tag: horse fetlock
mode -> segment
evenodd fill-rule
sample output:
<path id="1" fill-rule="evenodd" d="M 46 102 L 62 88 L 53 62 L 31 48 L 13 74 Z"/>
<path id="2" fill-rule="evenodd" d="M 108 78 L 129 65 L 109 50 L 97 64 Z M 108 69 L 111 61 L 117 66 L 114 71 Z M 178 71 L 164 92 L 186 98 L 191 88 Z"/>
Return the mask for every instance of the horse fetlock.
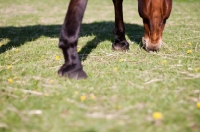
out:
<path id="1" fill-rule="evenodd" d="M 78 56 L 77 49 L 77 47 L 75 46 L 70 46 L 66 48 L 61 48 L 63 52 L 65 62 L 64 63 L 60 68 L 58 71 L 58 74 L 61 76 L 65 76 L 69 78 L 78 79 L 87 78 L 87 74 L 83 71 L 81 62 Z"/>
<path id="2" fill-rule="evenodd" d="M 77 38 L 75 39 L 72 37 L 60 37 L 58 45 L 58 47 L 62 49 L 65 48 L 73 47 L 77 46 L 77 43 L 78 39 Z M 73 39 L 72 40 L 72 38 L 73 38 Z"/>
<path id="3" fill-rule="evenodd" d="M 88 77 L 84 70 L 83 70 L 81 65 L 78 65 L 74 64 L 70 65 L 64 64 L 63 67 L 62 65 L 58 71 L 59 76 L 66 77 L 73 79 L 77 79 L 76 80 L 80 79 L 84 79 Z"/>
<path id="4" fill-rule="evenodd" d="M 115 50 L 125 51 L 129 50 L 129 44 L 126 40 L 118 41 L 120 40 L 115 40 L 115 41 L 112 45 L 112 49 Z"/>

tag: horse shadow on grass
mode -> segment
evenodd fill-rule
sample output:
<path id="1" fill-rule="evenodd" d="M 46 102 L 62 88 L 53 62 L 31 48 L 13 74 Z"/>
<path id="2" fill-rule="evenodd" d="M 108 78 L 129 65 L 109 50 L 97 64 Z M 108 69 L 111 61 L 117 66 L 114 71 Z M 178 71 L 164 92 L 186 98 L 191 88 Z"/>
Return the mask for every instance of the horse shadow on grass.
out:
<path id="1" fill-rule="evenodd" d="M 58 38 L 61 28 L 62 25 L 32 25 L 34 26 L 15 27 L 11 26 L 5 27 L 0 27 L 0 42 L 4 39 L 8 39 L 8 42 L 0 47 L 0 54 L 1 54 L 9 50 L 13 47 L 19 47 L 23 45 L 27 42 L 34 41 L 42 36 L 53 38 Z M 97 22 L 82 24 L 81 26 L 80 37 L 95 36 L 92 40 L 87 42 L 84 47 L 83 46 L 80 52 L 79 50 L 79 55 L 81 56 L 81 60 L 83 60 L 87 59 L 87 57 L 92 51 L 92 50 L 96 48 L 99 43 L 106 40 L 111 41 L 111 44 L 114 40 L 114 36 L 112 32 L 114 27 L 114 22 L 109 21 L 105 22 L 101 22 Z M 126 30 L 126 34 L 131 41 L 137 44 L 141 44 L 141 38 L 143 34 L 143 27 L 140 25 L 127 23 L 125 24 Z"/>

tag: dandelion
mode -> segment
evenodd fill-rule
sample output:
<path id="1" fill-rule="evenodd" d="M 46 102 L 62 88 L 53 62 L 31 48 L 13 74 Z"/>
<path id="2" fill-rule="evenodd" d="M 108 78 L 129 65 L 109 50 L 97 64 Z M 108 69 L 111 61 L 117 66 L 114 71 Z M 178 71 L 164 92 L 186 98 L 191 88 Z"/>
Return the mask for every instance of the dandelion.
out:
<path id="1" fill-rule="evenodd" d="M 162 60 L 161 64 L 163 65 L 167 63 L 167 60 Z"/>
<path id="2" fill-rule="evenodd" d="M 61 94 L 58 92 L 56 92 L 56 96 L 59 96 Z"/>
<path id="3" fill-rule="evenodd" d="M 124 60 L 125 59 L 120 59 L 119 62 L 123 62 Z"/>
<path id="4" fill-rule="evenodd" d="M 78 91 L 75 91 L 74 94 L 77 95 L 78 95 Z"/>
<path id="5" fill-rule="evenodd" d="M 94 100 L 95 99 L 96 99 L 95 95 L 93 93 L 92 95 L 91 93 L 90 98 Z"/>
<path id="6" fill-rule="evenodd" d="M 195 72 L 199 72 L 200 71 L 200 67 L 198 67 L 194 69 Z"/>
<path id="7" fill-rule="evenodd" d="M 80 99 L 81 101 L 85 101 L 86 100 L 86 96 L 81 96 Z"/>
<path id="8" fill-rule="evenodd" d="M 20 50 L 16 48 L 12 48 L 12 51 L 17 52 Z"/>
<path id="9" fill-rule="evenodd" d="M 81 50 L 81 48 L 77 48 L 79 49 L 76 51 L 80 52 Z"/>
<path id="10" fill-rule="evenodd" d="M 121 109 L 121 105 L 117 105 L 117 109 Z"/>
<path id="11" fill-rule="evenodd" d="M 45 96 L 48 97 L 50 95 L 47 93 L 45 93 Z"/>
<path id="12" fill-rule="evenodd" d="M 49 83 L 54 83 L 54 80 L 49 80 Z"/>
<path id="13" fill-rule="evenodd" d="M 3 57 L 6 58 L 10 57 L 9 56 L 9 54 L 7 54 Z"/>
<path id="14" fill-rule="evenodd" d="M 8 81 L 9 83 L 13 83 L 13 79 L 9 78 Z"/>
<path id="15" fill-rule="evenodd" d="M 55 59 L 56 60 L 60 60 L 60 56 L 56 56 Z"/>
<path id="16" fill-rule="evenodd" d="M 191 46 L 193 44 L 190 42 L 188 42 L 188 45 Z"/>
<path id="17" fill-rule="evenodd" d="M 17 76 L 15 76 L 14 79 L 19 79 L 19 77 Z"/>
<path id="18" fill-rule="evenodd" d="M 187 54 L 193 53 L 192 52 L 192 50 L 187 50 Z"/>
<path id="19" fill-rule="evenodd" d="M 152 115 L 152 117 L 156 120 L 161 120 L 163 117 L 162 113 L 158 112 L 154 112 Z"/>
<path id="20" fill-rule="evenodd" d="M 199 108 L 200 110 L 200 102 L 197 103 L 197 108 Z"/>
<path id="21" fill-rule="evenodd" d="M 12 67 L 12 65 L 8 65 L 7 68 L 7 69 L 11 69 Z"/>
<path id="22" fill-rule="evenodd" d="M 119 69 L 116 67 L 115 66 L 113 70 L 116 71 Z"/>
<path id="23" fill-rule="evenodd" d="M 17 52 L 20 50 L 18 49 L 13 50 L 16 52 Z"/>

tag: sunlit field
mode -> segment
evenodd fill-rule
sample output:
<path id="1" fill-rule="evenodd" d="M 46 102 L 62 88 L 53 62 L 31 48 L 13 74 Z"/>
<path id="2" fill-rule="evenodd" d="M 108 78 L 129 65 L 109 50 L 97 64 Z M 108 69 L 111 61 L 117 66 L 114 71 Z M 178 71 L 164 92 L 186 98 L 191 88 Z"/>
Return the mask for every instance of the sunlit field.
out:
<path id="1" fill-rule="evenodd" d="M 124 0 L 124 18 L 126 30 L 126 38 L 130 45 L 130 50 L 127 52 L 115 52 L 111 50 L 111 45 L 114 40 L 114 36 L 112 32 L 114 25 L 114 9 L 111 0 L 89 0 L 81 28 L 78 50 L 84 69 L 90 78 L 83 80 L 71 80 L 67 78 L 61 78 L 57 75 L 57 71 L 63 63 L 64 59 L 61 51 L 58 47 L 58 40 L 59 34 L 65 15 L 68 6 L 69 0 L 0 0 L 0 132 L 200 132 L 200 18 L 200 0 L 174 0 L 172 12 L 170 17 L 167 21 L 163 36 L 164 43 L 161 49 L 158 53 L 148 53 L 140 48 L 141 43 L 141 39 L 144 33 L 142 21 L 137 11 L 137 0 Z"/>

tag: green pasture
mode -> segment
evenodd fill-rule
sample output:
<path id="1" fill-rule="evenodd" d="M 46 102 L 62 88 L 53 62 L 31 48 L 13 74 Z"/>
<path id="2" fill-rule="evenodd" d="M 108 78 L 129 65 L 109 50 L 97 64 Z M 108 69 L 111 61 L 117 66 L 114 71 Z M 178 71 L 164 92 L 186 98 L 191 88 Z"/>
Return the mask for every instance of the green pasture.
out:
<path id="1" fill-rule="evenodd" d="M 136 0 L 124 0 L 124 18 L 126 30 L 126 36 L 127 40 L 130 44 L 130 50 L 127 52 L 115 52 L 111 50 L 111 45 L 114 40 L 112 32 L 114 25 L 114 10 L 111 0 L 89 0 L 81 28 L 78 50 L 84 69 L 88 73 L 89 78 L 85 80 L 71 80 L 67 78 L 61 78 L 57 75 L 57 71 L 64 61 L 61 50 L 57 47 L 59 34 L 67 8 L 69 0 L 0 0 L 0 132 L 200 132 L 200 100 L 200 0 L 174 0 L 172 12 L 170 17 L 167 21 L 163 36 L 164 44 L 158 53 L 148 53 L 140 48 L 141 40 L 143 33 L 142 19 L 138 16 Z"/>

